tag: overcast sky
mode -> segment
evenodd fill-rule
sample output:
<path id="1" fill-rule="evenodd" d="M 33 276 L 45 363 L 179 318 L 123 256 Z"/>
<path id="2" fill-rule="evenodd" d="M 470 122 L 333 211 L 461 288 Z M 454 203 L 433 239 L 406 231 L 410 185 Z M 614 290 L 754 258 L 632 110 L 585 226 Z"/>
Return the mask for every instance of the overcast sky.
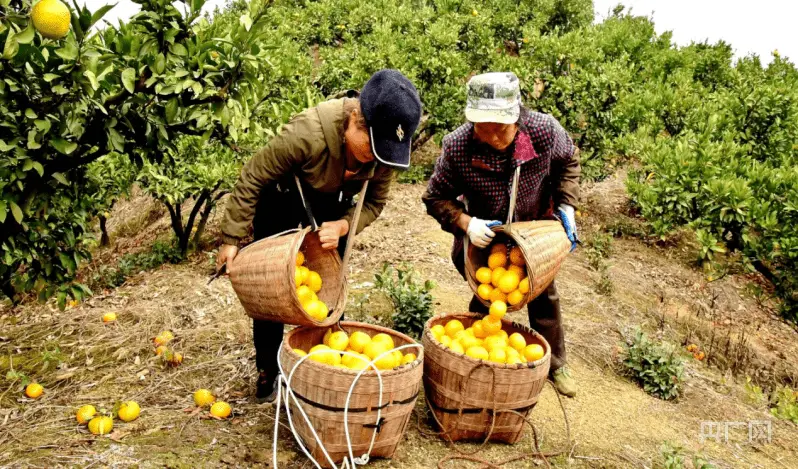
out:
<path id="1" fill-rule="evenodd" d="M 688 44 L 692 41 L 708 40 L 712 43 L 722 39 L 731 44 L 738 57 L 754 53 L 760 55 L 765 62 L 769 62 L 772 51 L 778 49 L 782 56 L 790 57 L 794 63 L 798 57 L 798 27 L 795 23 L 798 18 L 798 0 L 758 0 L 754 1 L 732 0 L 622 0 L 623 4 L 631 8 L 635 14 L 653 16 L 657 32 L 673 31 L 674 40 L 679 44 Z M 131 0 L 118 0 L 118 5 L 105 16 L 112 23 L 118 18 L 127 19 L 139 9 Z M 594 0 L 598 21 L 606 17 L 619 0 Z M 113 1 L 97 0 L 83 0 L 93 10 Z M 204 9 L 211 12 L 216 5 L 222 5 L 225 0 L 208 0 Z"/>

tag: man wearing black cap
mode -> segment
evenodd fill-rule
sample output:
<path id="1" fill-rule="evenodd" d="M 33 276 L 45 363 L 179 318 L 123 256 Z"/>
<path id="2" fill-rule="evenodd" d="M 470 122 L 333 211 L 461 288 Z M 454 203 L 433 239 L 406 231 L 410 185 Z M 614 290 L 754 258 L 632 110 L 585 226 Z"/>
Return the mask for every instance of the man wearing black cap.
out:
<path id="1" fill-rule="evenodd" d="M 222 245 L 217 256 L 217 268 L 235 258 L 241 241 L 253 226 L 255 240 L 310 223 L 295 182 L 295 176 L 319 226 L 319 238 L 324 248 L 343 251 L 344 243 L 339 243 L 339 238 L 348 234 L 354 210 L 353 196 L 359 192 L 364 180 L 370 180 L 356 232 L 360 232 L 379 216 L 387 200 L 394 169 L 407 169 L 410 163 L 411 139 L 420 121 L 421 103 L 415 86 L 397 70 L 381 70 L 373 75 L 362 89 L 359 96 L 326 101 L 296 116 L 262 149 L 246 164 L 227 204 L 222 229 Z M 283 324 L 253 319 L 253 330 L 257 366 L 259 371 L 256 398 L 262 401 L 271 401 L 276 397 L 277 353 L 283 334 Z"/>

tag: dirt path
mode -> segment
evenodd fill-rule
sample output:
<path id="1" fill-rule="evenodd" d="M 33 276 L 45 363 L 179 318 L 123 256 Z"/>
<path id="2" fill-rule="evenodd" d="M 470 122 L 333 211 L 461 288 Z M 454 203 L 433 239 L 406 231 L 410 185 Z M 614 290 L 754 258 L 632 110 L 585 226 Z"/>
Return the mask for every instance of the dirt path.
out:
<path id="1" fill-rule="evenodd" d="M 19 384 L 7 379 L 0 388 L 0 466 L 19 467 L 83 466 L 192 467 L 269 467 L 274 408 L 249 403 L 253 366 L 250 325 L 226 279 L 205 286 L 210 258 L 197 254 L 192 262 L 139 274 L 118 289 L 61 313 L 49 306 L 28 305 L 16 317 L 0 309 L 0 373 L 17 370 L 41 380 L 47 393 L 35 402 L 20 397 Z M 686 266 L 682 253 L 647 246 L 637 240 L 615 239 L 610 274 L 616 291 L 610 298 L 594 292 L 599 274 L 589 267 L 584 248 L 569 258 L 558 278 L 564 310 L 570 361 L 580 387 L 578 397 L 565 402 L 575 447 L 570 457 L 554 458 L 555 467 L 657 467 L 661 462 L 660 447 L 666 442 L 683 447 L 685 455 L 702 454 L 718 467 L 798 468 L 798 428 L 746 403 L 743 382 L 691 358 L 684 396 L 674 403 L 657 400 L 617 373 L 617 349 L 623 329 L 637 325 L 672 341 L 699 340 L 712 330 L 749 329 L 748 348 L 761 364 L 748 369 L 782 377 L 796 373 L 782 357 L 795 357 L 797 333 L 742 295 L 745 278 L 732 276 L 708 285 L 702 275 Z M 358 308 L 354 304 L 369 291 L 364 286 L 384 262 L 411 262 L 424 278 L 435 280 L 436 312 L 464 311 L 471 292 L 448 261 L 451 238 L 424 214 L 420 198 L 424 187 L 403 185 L 396 189 L 383 216 L 359 238 L 355 254 L 350 315 L 384 317 L 386 304 L 375 297 Z M 111 438 L 94 438 L 74 423 L 74 408 L 87 403 L 108 409 L 120 400 L 136 399 L 144 410 L 136 422 L 118 425 Z M 394 460 L 372 462 L 368 467 L 427 468 L 452 451 L 440 440 L 424 436 L 415 428 L 415 420 Z M 623 202 L 621 180 L 612 180 L 585 190 L 590 214 L 583 222 L 583 238 L 609 220 Z M 565 445 L 564 428 L 556 398 L 548 388 L 531 416 L 542 435 L 542 448 L 552 450 Z M 701 422 L 745 422 L 770 421 L 773 440 L 768 444 L 748 443 L 747 428 L 731 429 L 728 443 L 700 440 Z M 235 407 L 235 417 L 228 421 L 207 420 L 192 411 L 190 394 L 199 387 L 211 388 Z M 180 368 L 164 369 L 153 356 L 150 339 L 165 328 L 174 331 L 186 360 Z M 280 467 L 310 467 L 298 453 L 288 430 L 281 428 Z M 499 460 L 531 447 L 530 435 L 515 446 L 489 445 L 479 454 L 490 460 Z M 118 311 L 120 321 L 109 327 L 98 319 L 109 310 Z M 127 245 L 140 245 L 142 240 L 119 239 Z M 528 460 L 505 467 L 530 467 Z M 516 313 L 512 319 L 525 322 L 524 314 Z M 421 419 L 421 429 L 430 430 L 426 420 Z M 704 309 L 714 297 L 709 314 Z"/>

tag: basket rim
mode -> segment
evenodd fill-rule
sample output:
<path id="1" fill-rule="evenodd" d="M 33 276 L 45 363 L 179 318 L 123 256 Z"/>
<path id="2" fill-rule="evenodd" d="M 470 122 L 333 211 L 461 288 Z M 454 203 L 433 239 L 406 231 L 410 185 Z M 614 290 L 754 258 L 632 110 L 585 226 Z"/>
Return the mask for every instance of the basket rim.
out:
<path id="1" fill-rule="evenodd" d="M 402 338 L 411 344 L 417 345 L 418 352 L 416 358 L 413 362 L 396 367 L 390 370 L 379 370 L 381 376 L 395 377 L 401 374 L 412 372 L 416 368 L 423 365 L 424 357 L 424 345 L 410 337 L 402 333 L 389 328 L 372 324 L 356 321 L 339 321 L 330 326 L 333 327 L 337 326 L 341 328 L 349 326 L 371 328 L 377 331 Z M 303 363 L 303 367 L 308 362 L 314 369 L 330 373 L 335 373 L 345 375 L 356 375 L 362 371 L 332 366 L 320 363 L 306 358 Z M 292 354 L 292 357 L 298 360 L 302 358 L 292 350 L 289 344 L 289 338 L 296 333 L 300 333 L 310 329 L 318 329 L 318 327 L 310 326 L 298 326 L 287 333 L 284 337 L 282 343 L 281 351 Z M 377 372 L 370 367 L 362 374 L 365 376 L 377 376 Z"/>
<path id="2" fill-rule="evenodd" d="M 473 358 L 463 354 L 456 353 L 445 347 L 435 339 L 431 332 L 432 322 L 438 320 L 446 318 L 453 319 L 460 317 L 481 319 L 486 316 L 478 313 L 468 312 L 470 313 L 444 313 L 436 315 L 429 319 L 425 325 L 423 337 L 436 347 L 436 349 L 458 359 L 465 359 L 472 362 L 497 368 L 508 369 L 534 369 L 544 365 L 550 361 L 551 348 L 548 342 L 536 331 L 525 325 L 503 319 L 501 320 L 503 324 L 508 324 L 516 328 L 524 330 L 531 333 L 544 342 L 545 346 L 545 353 L 542 358 L 533 362 L 529 362 L 511 365 L 498 363 L 487 360 Z"/>

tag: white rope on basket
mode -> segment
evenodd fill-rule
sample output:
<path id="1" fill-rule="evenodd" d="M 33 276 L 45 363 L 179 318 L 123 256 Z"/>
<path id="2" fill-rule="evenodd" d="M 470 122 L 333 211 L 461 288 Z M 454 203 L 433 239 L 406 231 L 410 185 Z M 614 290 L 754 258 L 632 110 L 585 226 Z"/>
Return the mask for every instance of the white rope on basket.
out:
<path id="1" fill-rule="evenodd" d="M 383 383 L 381 371 L 374 364 L 383 357 L 396 351 L 411 348 L 423 349 L 422 344 L 406 344 L 382 353 L 369 363 L 368 367 L 361 370 L 354 379 L 349 389 L 344 409 L 344 427 L 349 456 L 349 460 L 345 457 L 341 466 L 336 466 L 312 425 L 310 420 L 290 385 L 295 371 L 304 361 L 317 354 L 330 353 L 330 350 L 319 350 L 309 353 L 301 358 L 292 368 L 287 379 L 279 359 L 278 366 L 280 373 L 278 377 L 278 388 L 276 404 L 273 445 L 273 466 L 277 469 L 277 447 L 280 412 L 280 407 L 283 400 L 283 392 L 285 392 L 285 400 L 284 404 L 289 426 L 296 441 L 306 456 L 318 469 L 322 469 L 321 465 L 309 452 L 298 435 L 291 416 L 290 404 L 288 398 L 292 398 L 299 411 L 328 462 L 333 469 L 354 469 L 358 465 L 363 466 L 369 462 L 370 454 L 375 443 L 380 421 L 383 404 Z M 369 448 L 366 453 L 357 458 L 354 456 L 348 424 L 348 414 L 351 397 L 359 378 L 370 368 L 376 371 L 379 383 L 379 395 L 377 417 Z M 350 352 L 343 351 L 339 353 L 363 359 L 360 355 Z M 281 342 L 279 350 L 283 349 Z"/>

